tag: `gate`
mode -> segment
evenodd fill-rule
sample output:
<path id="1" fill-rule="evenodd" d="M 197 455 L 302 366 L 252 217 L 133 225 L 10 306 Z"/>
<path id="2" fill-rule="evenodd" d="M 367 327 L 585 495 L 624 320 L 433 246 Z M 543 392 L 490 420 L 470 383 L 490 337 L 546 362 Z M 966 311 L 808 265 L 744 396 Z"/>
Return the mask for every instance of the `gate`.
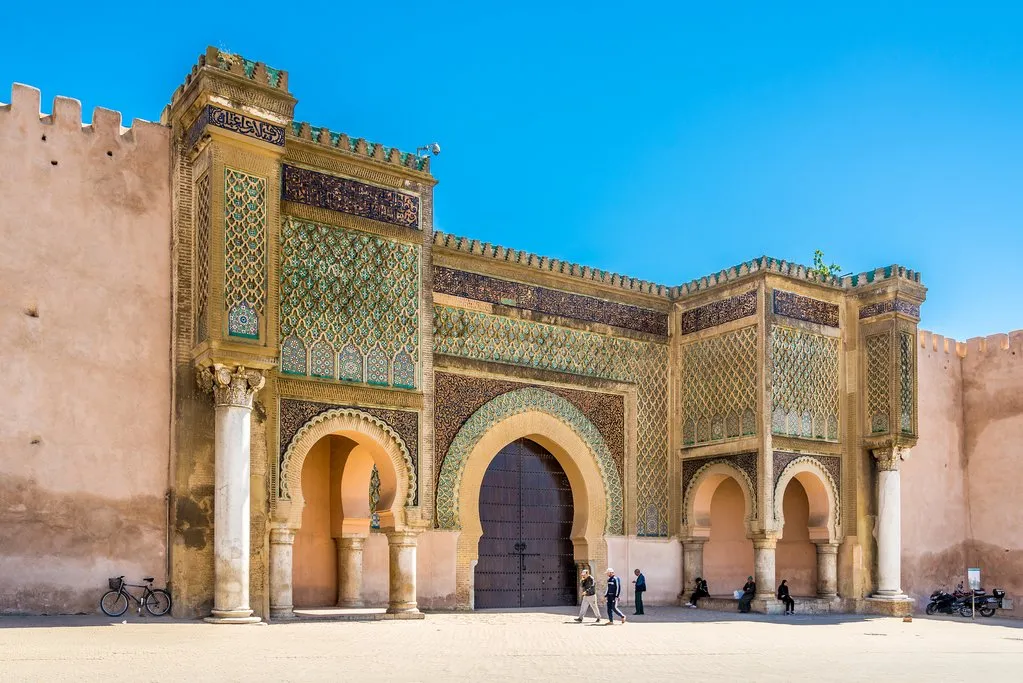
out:
<path id="1" fill-rule="evenodd" d="M 566 475 L 555 457 L 541 446 L 525 438 L 507 445 L 491 462 L 484 477 L 480 494 L 480 517 L 483 530 L 475 573 L 475 608 L 501 608 L 576 605 L 576 573 L 571 535 L 573 516 L 572 492 Z"/>

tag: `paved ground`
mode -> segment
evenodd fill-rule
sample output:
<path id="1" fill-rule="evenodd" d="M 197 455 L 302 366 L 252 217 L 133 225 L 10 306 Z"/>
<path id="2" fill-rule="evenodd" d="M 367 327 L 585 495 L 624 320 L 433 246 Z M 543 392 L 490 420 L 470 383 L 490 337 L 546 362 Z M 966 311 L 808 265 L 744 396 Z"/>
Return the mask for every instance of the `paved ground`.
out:
<path id="1" fill-rule="evenodd" d="M 429 615 L 425 620 L 358 623 L 323 622 L 249 626 L 223 626 L 159 619 L 121 621 L 91 617 L 0 619 L 0 681 L 96 681 L 109 679 L 215 681 L 587 681 L 724 680 L 791 681 L 978 680 L 986 682 L 1023 680 L 1023 622 L 988 618 L 974 623 L 958 618 L 913 620 L 843 616 L 749 616 L 662 607 L 648 608 L 647 615 L 612 627 L 573 623 L 569 609 Z"/>

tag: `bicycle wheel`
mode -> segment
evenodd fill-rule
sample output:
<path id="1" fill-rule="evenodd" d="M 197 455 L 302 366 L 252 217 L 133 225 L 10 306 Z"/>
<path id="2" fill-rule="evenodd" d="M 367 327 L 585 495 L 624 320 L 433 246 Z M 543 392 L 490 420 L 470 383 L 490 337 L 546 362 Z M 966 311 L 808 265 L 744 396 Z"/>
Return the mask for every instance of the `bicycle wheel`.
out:
<path id="1" fill-rule="evenodd" d="M 171 608 L 171 599 L 170 595 L 167 591 L 160 589 L 154 589 L 145 599 L 145 608 L 147 612 L 153 616 L 162 616 L 168 613 Z"/>
<path id="2" fill-rule="evenodd" d="M 120 591 L 110 590 L 102 596 L 100 603 L 101 610 L 108 616 L 113 617 L 120 616 L 126 612 L 128 608 L 128 598 Z"/>

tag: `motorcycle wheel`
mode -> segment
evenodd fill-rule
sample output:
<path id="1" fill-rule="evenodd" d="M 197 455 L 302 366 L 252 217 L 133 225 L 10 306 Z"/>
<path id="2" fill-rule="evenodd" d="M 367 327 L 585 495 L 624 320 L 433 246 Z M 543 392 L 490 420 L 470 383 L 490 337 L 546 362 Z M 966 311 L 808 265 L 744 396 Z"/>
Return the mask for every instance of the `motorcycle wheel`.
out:
<path id="1" fill-rule="evenodd" d="M 936 609 L 936 604 L 935 602 L 931 602 L 926 606 L 926 610 L 925 610 L 927 615 L 933 615 Z"/>
<path id="2" fill-rule="evenodd" d="M 985 617 L 991 617 L 995 615 L 996 609 L 991 607 L 981 607 L 977 609 L 981 615 Z"/>

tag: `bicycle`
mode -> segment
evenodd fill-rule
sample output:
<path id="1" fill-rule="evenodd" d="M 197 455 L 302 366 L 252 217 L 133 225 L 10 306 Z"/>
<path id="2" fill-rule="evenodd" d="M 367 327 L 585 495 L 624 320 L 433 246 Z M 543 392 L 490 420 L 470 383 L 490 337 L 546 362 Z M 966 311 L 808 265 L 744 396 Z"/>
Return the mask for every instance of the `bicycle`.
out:
<path id="1" fill-rule="evenodd" d="M 104 614 L 111 617 L 121 616 L 128 610 L 129 600 L 134 601 L 141 616 L 143 606 L 151 616 L 163 616 L 170 611 L 172 602 L 170 594 L 165 590 L 152 588 L 153 577 L 146 577 L 141 579 L 149 585 L 133 584 L 125 584 L 123 576 L 107 579 L 110 590 L 103 595 L 100 602 L 100 607 Z M 137 597 L 127 590 L 128 587 L 135 587 L 144 589 L 141 598 Z"/>

